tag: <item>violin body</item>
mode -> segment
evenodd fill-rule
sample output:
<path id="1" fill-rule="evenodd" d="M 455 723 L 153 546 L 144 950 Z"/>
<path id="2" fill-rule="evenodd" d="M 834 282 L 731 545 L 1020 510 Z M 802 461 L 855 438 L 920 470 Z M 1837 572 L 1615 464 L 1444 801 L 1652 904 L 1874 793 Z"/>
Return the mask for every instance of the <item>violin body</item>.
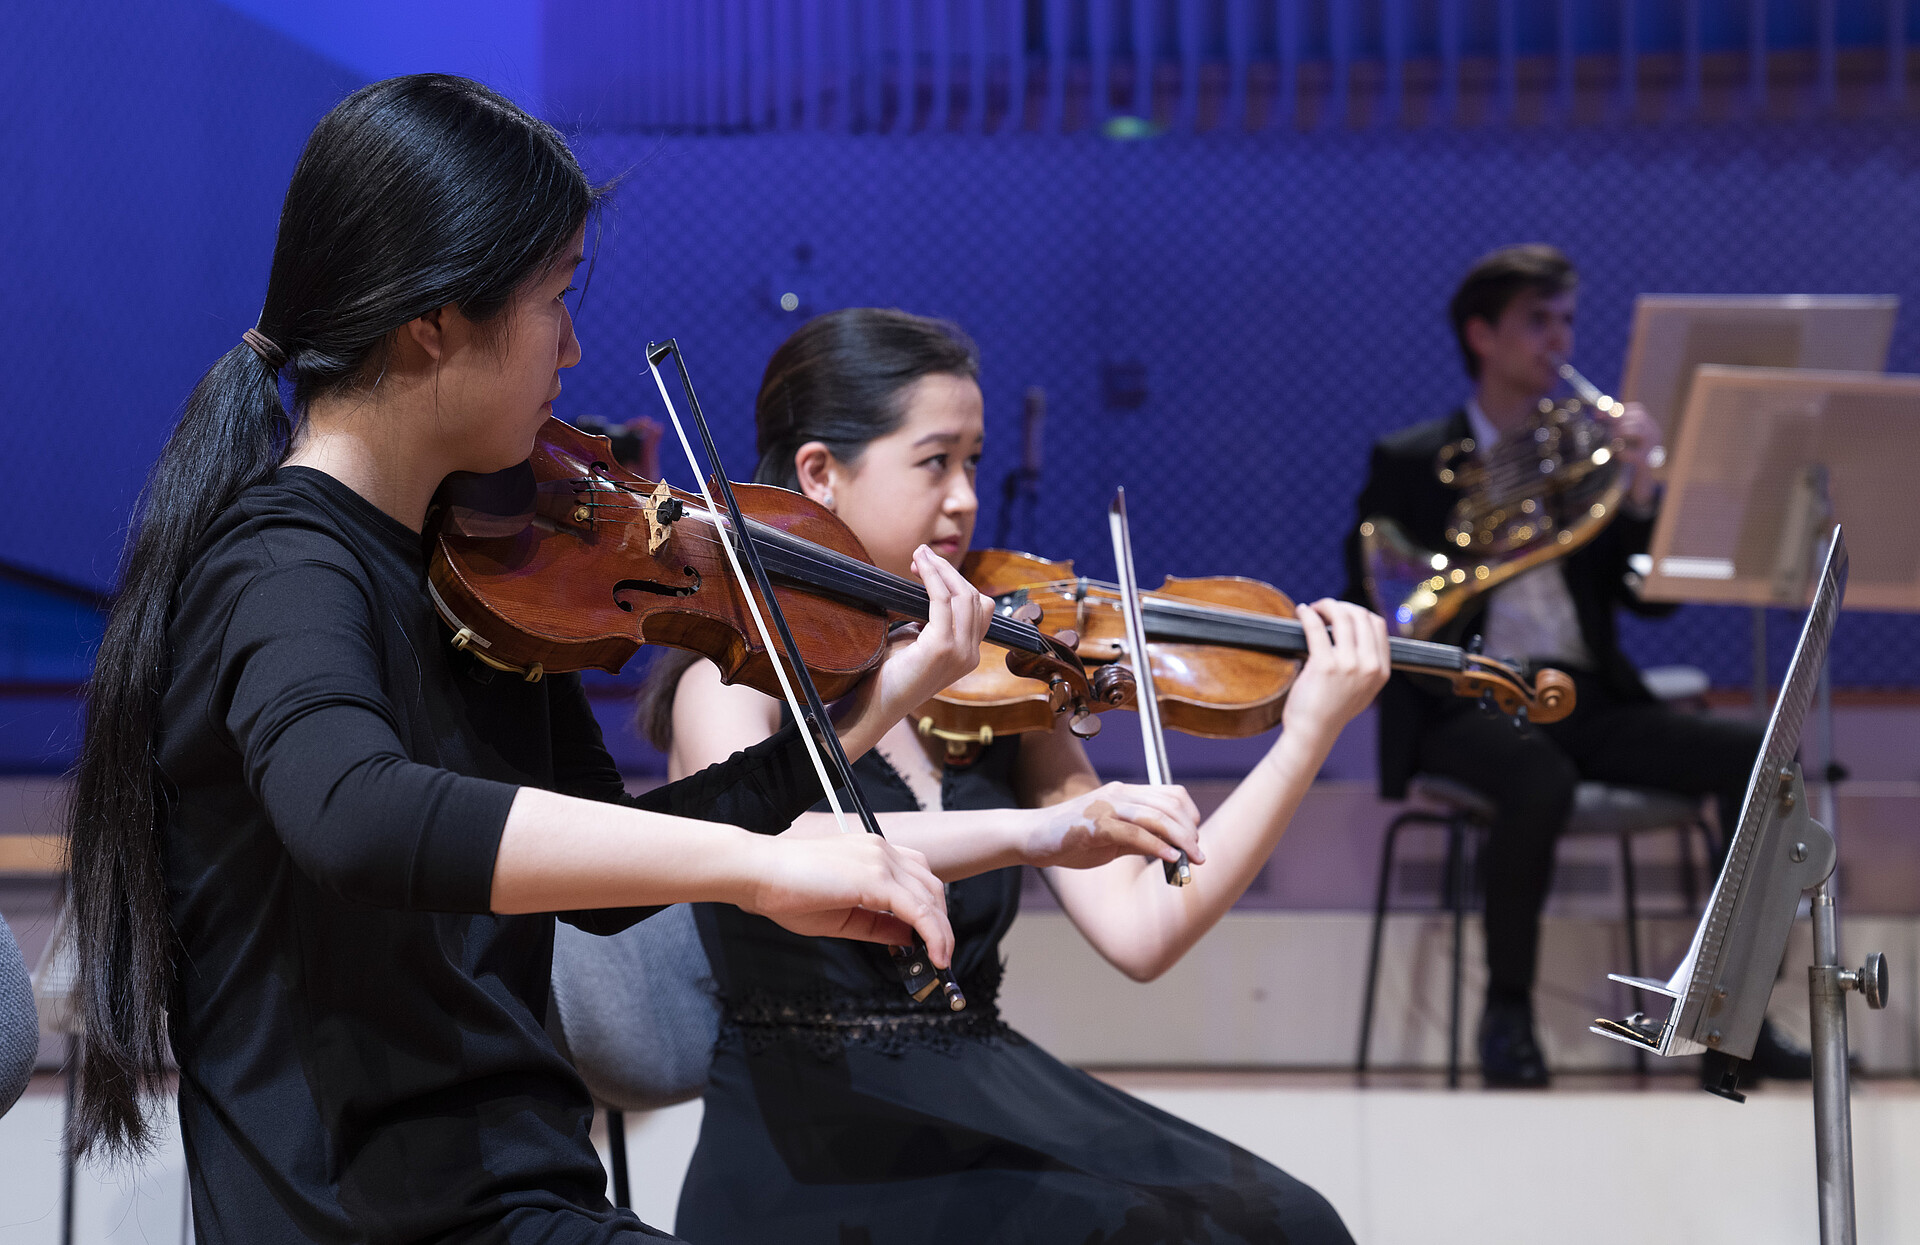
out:
<path id="1" fill-rule="evenodd" d="M 1261 733 L 1278 724 L 1286 695 L 1301 666 L 1300 659 L 1266 652 L 1195 643 L 1157 642 L 1150 644 L 1153 677 L 1165 726 L 1205 738 L 1238 738 Z M 1053 562 L 1028 554 L 1001 550 L 971 551 L 961 565 L 963 573 L 983 593 L 1013 607 L 1039 606 L 1035 624 L 1050 635 L 1070 631 L 1077 634 L 1076 653 L 1090 668 L 1126 662 L 1124 618 L 1113 590 L 1077 580 L 1071 561 Z M 1052 721 L 1034 683 L 1011 674 L 999 649 L 983 645 L 980 666 L 916 713 L 916 720 L 931 718 L 927 732 L 976 733 L 984 723 L 995 733 L 1050 729 Z M 1271 616 L 1291 617 L 1295 605 L 1281 590 L 1252 579 L 1224 576 L 1204 578 L 1167 577 L 1159 589 L 1141 595 L 1143 601 L 1184 601 Z M 1131 680 L 1118 684 L 1124 696 L 1100 701 L 1100 707 L 1135 707 Z"/>
<path id="2" fill-rule="evenodd" d="M 610 442 L 550 418 L 528 463 L 493 475 L 451 478 L 438 500 L 439 526 L 428 578 L 436 608 L 456 633 L 455 644 L 492 666 L 536 680 L 544 673 L 595 668 L 618 673 L 643 643 L 692 649 L 715 661 L 725 679 L 780 697 L 773 665 L 747 612 L 745 594 L 729 570 L 721 539 L 698 497 L 649 482 L 616 463 Z M 823 698 L 842 696 L 883 658 L 889 621 L 885 609 L 779 582 L 774 590 Z M 858 538 L 829 511 L 794 491 L 740 483 L 735 488 L 748 521 L 864 562 L 869 560 Z"/>
<path id="3" fill-rule="evenodd" d="M 1288 694 L 1307 650 L 1293 600 L 1272 585 L 1241 577 L 1167 578 L 1158 590 L 1139 594 L 1163 725 L 1202 737 L 1239 738 L 1263 732 L 1278 724 Z M 1095 710 L 1134 704 L 1120 597 L 1113 587 L 1075 576 L 1072 565 L 1017 552 L 986 550 L 969 553 L 961 568 L 971 583 L 995 600 L 999 609 L 1029 618 L 1061 639 L 1074 632 L 1075 655 L 1090 669 L 1092 684 L 1110 694 L 1092 702 Z M 1523 721 L 1556 722 L 1572 711 L 1575 687 L 1567 674 L 1546 668 L 1529 679 L 1509 665 L 1448 645 L 1400 637 L 1388 637 L 1393 668 L 1447 679 L 1456 695 L 1481 698 L 1486 707 Z M 1038 688 L 1007 667 L 996 650 L 984 647 L 977 670 L 916 711 L 915 721 L 922 736 L 944 740 L 955 758 L 1001 734 L 1050 729 L 1052 719 L 1039 711 Z"/>

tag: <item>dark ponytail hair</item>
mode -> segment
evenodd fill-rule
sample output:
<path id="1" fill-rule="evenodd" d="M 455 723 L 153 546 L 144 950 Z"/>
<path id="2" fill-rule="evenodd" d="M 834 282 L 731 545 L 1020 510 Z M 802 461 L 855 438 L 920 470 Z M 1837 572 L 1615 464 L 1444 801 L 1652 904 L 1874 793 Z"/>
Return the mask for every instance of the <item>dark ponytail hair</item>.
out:
<path id="1" fill-rule="evenodd" d="M 131 1157 L 152 1142 L 142 1099 L 162 1090 L 167 1066 L 167 1011 L 173 997 L 175 951 L 164 877 L 164 788 L 154 760 L 154 735 L 170 662 L 167 637 L 175 596 L 211 523 L 244 490 L 268 478 L 284 456 L 294 427 L 279 392 L 284 371 L 298 413 L 316 399 L 375 383 L 391 334 L 422 314 L 452 303 L 476 323 L 495 317 L 523 283 L 554 262 L 599 197 L 558 132 L 478 83 L 446 75 L 414 75 L 369 85 L 340 102 L 311 134 L 287 190 L 257 335 L 271 345 L 236 344 L 200 380 L 148 481 L 125 555 L 120 585 L 86 692 L 87 722 L 73 781 L 69 826 L 71 904 L 77 945 L 80 1096 L 68 1139 L 75 1152 Z"/>
<path id="2" fill-rule="evenodd" d="M 895 432 L 906 418 L 906 390 L 927 375 L 949 375 L 978 381 L 979 363 L 976 345 L 957 324 L 892 309 L 850 308 L 819 315 L 801 326 L 775 351 L 765 370 L 755 406 L 757 463 L 753 481 L 798 490 L 799 482 L 795 458 L 800 447 L 812 442 L 823 442 L 840 462 L 853 468 L 871 442 Z M 657 748 L 665 752 L 672 743 L 672 708 L 681 676 L 699 657 L 685 650 L 666 650 L 653 656 L 636 707 L 636 729 Z"/>

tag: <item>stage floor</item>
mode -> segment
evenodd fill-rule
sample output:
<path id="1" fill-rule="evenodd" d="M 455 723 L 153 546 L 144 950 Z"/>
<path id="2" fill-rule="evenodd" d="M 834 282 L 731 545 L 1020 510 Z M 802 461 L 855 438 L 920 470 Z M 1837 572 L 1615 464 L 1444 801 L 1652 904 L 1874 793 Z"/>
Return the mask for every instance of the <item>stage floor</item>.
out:
<path id="1" fill-rule="evenodd" d="M 1564 1076 L 1547 1092 L 1447 1091 L 1439 1074 L 1372 1074 L 1363 1088 L 1350 1073 L 1104 1070 L 1097 1074 L 1130 1093 L 1234 1141 L 1318 1188 L 1337 1207 L 1360 1245 L 1617 1245 L 1624 1239 L 1686 1240 L 1701 1245 L 1801 1245 L 1818 1239 L 1809 1092 L 1804 1086 L 1760 1088 L 1738 1105 L 1705 1094 L 1683 1077 Z M 1853 1111 L 1861 1241 L 1920 1243 L 1920 1104 L 1920 1080 L 1857 1081 Z M 636 1208 L 651 1222 L 670 1227 L 680 1175 L 697 1137 L 700 1107 L 689 1104 L 628 1122 Z"/>
<path id="2" fill-rule="evenodd" d="M 1685 1240 L 1705 1245 L 1801 1245 L 1816 1238 L 1810 1094 L 1804 1086 L 1763 1086 L 1739 1106 L 1704 1094 L 1680 1077 L 1568 1074 L 1547 1092 L 1447 1091 L 1438 1075 L 1376 1074 L 1362 1087 L 1350 1073 L 1101 1070 L 1103 1079 L 1266 1157 L 1327 1194 L 1363 1245 L 1533 1245 L 1616 1245 L 1625 1238 Z M 1853 1113 L 1861 1241 L 1920 1244 L 1920 1084 L 1909 1078 L 1856 1081 Z M 0 1240 L 12 1245 L 57 1245 L 59 1185 L 56 1146 L 62 1109 L 61 1082 L 45 1076 L 0 1124 Z M 182 1240 L 182 1156 L 172 1138 L 137 1176 L 83 1170 L 79 1183 L 76 1242 L 155 1245 Z M 671 1226 L 680 1178 L 697 1136 L 701 1108 L 695 1103 L 628 1120 L 636 1209 L 655 1225 Z"/>

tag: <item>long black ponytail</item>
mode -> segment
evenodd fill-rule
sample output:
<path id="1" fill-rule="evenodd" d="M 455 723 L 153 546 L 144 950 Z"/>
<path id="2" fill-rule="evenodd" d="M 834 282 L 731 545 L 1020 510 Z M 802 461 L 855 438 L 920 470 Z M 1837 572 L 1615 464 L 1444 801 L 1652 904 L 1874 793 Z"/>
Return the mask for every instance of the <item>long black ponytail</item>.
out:
<path id="1" fill-rule="evenodd" d="M 348 392 L 376 380 L 391 335 L 407 322 L 450 303 L 478 323 L 501 312 L 521 284 L 557 259 L 599 197 L 558 132 L 472 80 L 442 75 L 415 75 L 372 84 L 344 100 L 315 127 L 288 187 L 255 346 L 238 343 L 204 374 L 147 482 L 116 597 L 86 693 L 87 722 L 73 780 L 69 827 L 71 905 L 78 951 L 74 1001 L 79 1023 L 80 1097 L 69 1140 L 76 1152 L 131 1156 L 151 1144 L 144 1101 L 164 1088 L 175 953 L 164 875 L 165 791 L 153 757 L 158 710 L 169 676 L 168 630 L 175 596 L 212 520 L 245 489 L 268 478 L 285 455 L 295 424 L 281 400 L 281 375 L 290 381 L 296 414 L 317 397 Z"/>

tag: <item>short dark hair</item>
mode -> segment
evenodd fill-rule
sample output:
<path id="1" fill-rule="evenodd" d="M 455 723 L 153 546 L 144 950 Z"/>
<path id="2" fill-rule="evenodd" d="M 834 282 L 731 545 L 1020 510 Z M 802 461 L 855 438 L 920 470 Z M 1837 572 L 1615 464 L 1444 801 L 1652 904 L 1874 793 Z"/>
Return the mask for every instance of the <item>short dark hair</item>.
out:
<path id="1" fill-rule="evenodd" d="M 1482 256 L 1467 273 L 1449 303 L 1449 317 L 1468 376 L 1478 379 L 1481 362 L 1468 343 L 1466 329 L 1470 320 L 1481 319 L 1494 326 L 1515 298 L 1528 290 L 1551 298 L 1578 288 L 1578 272 L 1569 258 L 1559 249 L 1549 244 L 1535 243 L 1504 247 Z"/>

